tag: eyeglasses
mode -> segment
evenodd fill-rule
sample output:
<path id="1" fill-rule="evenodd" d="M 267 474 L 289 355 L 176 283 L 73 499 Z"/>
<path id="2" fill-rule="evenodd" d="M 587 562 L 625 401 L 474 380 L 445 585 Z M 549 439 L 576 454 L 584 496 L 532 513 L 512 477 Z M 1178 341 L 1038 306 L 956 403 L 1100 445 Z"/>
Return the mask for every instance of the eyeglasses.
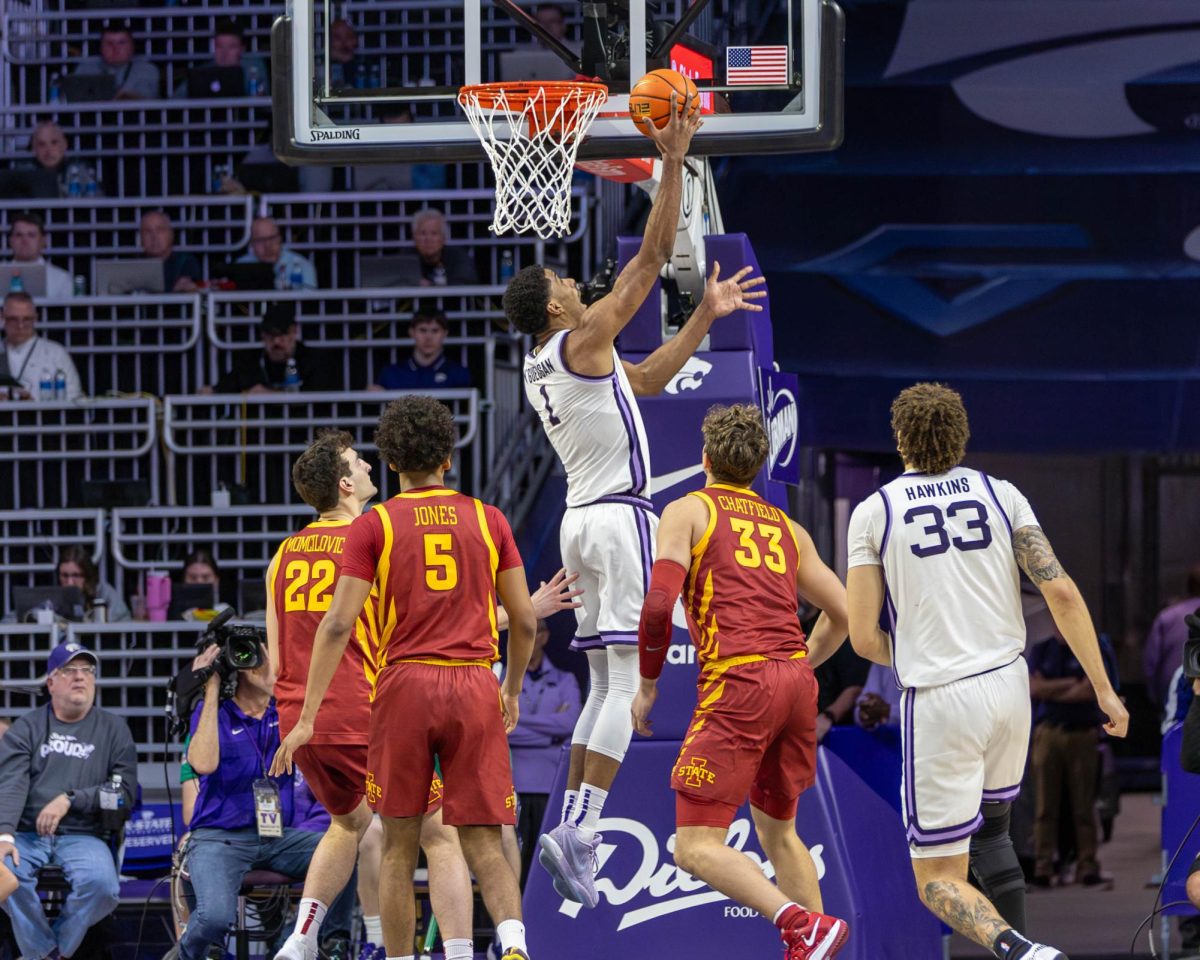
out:
<path id="1" fill-rule="evenodd" d="M 61 667 L 55 672 L 64 676 L 94 676 L 96 672 L 96 666 L 90 665 L 80 665 L 76 666 L 70 665 Z"/>

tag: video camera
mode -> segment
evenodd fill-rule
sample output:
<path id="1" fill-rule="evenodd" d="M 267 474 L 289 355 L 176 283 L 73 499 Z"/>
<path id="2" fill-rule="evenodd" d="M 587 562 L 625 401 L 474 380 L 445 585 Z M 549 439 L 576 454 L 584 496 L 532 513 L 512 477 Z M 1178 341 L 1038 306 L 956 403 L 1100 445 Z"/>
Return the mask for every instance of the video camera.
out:
<path id="1" fill-rule="evenodd" d="M 220 698 L 224 700 L 231 697 L 236 689 L 238 671 L 257 669 L 264 661 L 263 649 L 268 641 L 264 624 L 241 621 L 232 622 L 236 612 L 227 608 L 215 617 L 197 641 L 197 651 L 201 652 L 214 644 L 222 649 L 210 666 L 201 670 L 186 669 L 173 679 L 168 689 L 167 713 L 170 718 L 172 734 L 178 736 L 186 731 L 195 705 L 201 698 L 207 681 L 215 671 L 221 677 Z"/>
<path id="2" fill-rule="evenodd" d="M 585 306 L 589 306 L 611 292 L 617 276 L 617 261 L 613 258 L 607 258 L 601 270 L 595 275 L 591 281 L 581 285 L 579 289 L 581 301 Z"/>
<path id="3" fill-rule="evenodd" d="M 1184 645 L 1182 663 L 1184 675 L 1189 679 L 1200 679 L 1200 608 L 1185 617 L 1185 622 L 1189 628 L 1188 637 Z"/>

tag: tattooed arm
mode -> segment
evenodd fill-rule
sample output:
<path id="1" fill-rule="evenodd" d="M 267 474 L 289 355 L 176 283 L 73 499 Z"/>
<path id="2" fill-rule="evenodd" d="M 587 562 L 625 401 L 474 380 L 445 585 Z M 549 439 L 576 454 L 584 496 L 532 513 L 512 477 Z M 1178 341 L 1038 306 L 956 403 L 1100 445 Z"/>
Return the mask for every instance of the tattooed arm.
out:
<path id="1" fill-rule="evenodd" d="M 1128 713 L 1113 688 L 1104 666 L 1092 620 L 1077 586 L 1060 565 L 1048 540 L 1039 526 L 1025 526 L 1014 531 L 1012 539 L 1014 554 L 1019 565 L 1041 592 L 1059 630 L 1083 668 L 1094 689 L 1101 709 L 1110 718 L 1105 728 L 1111 735 L 1124 737 L 1128 727 Z"/>

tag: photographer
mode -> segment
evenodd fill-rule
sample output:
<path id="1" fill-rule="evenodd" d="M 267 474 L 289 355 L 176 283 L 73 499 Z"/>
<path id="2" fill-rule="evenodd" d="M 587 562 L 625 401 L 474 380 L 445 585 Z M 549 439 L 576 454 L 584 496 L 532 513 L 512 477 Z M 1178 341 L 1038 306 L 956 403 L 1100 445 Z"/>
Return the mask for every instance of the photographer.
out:
<path id="1" fill-rule="evenodd" d="M 97 655 L 72 641 L 55 647 L 47 662 L 47 681 L 51 702 L 20 717 L 0 741 L 0 862 L 12 867 L 20 886 L 5 903 L 22 956 L 30 960 L 75 954 L 89 928 L 114 911 L 119 899 L 119 879 L 108 837 L 124 823 L 136 795 L 137 756 L 133 739 L 125 720 L 95 706 Z M 48 923 L 36 890 L 38 870 L 49 863 L 61 866 L 71 885 L 61 912 L 52 925 Z"/>
<path id="2" fill-rule="evenodd" d="M 222 621 L 213 622 L 217 629 L 205 635 L 212 640 L 195 659 L 191 667 L 204 679 L 203 701 L 193 709 L 187 760 L 201 778 L 184 859 L 196 901 L 178 949 L 181 960 L 203 960 L 210 945 L 222 945 L 236 918 L 237 899 L 243 876 L 252 869 L 268 870 L 303 879 L 322 834 L 294 827 L 294 779 L 266 777 L 279 744 L 278 717 L 273 696 L 274 676 L 261 638 L 247 635 L 245 626 L 235 625 L 225 632 Z M 336 934 L 348 935 L 354 893 L 352 884 L 345 895 L 334 902 L 326 924 Z M 233 690 L 230 697 L 222 698 L 222 685 Z"/>
<path id="3" fill-rule="evenodd" d="M 1185 618 L 1189 631 L 1184 650 L 1182 672 L 1190 682 L 1192 697 L 1184 722 L 1181 756 L 1181 766 L 1189 773 L 1200 774 L 1200 609 Z M 1190 868 L 1187 884 L 1187 895 L 1193 905 L 1200 910 L 1200 855 L 1198 855 Z"/>

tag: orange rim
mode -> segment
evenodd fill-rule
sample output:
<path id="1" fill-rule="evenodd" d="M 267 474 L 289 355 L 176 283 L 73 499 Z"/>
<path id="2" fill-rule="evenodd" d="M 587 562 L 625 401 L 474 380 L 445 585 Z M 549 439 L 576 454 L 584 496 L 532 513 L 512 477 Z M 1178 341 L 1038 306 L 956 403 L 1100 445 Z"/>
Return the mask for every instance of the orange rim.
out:
<path id="1" fill-rule="evenodd" d="M 604 83 L 584 81 L 507 81 L 469 85 L 460 88 L 459 101 L 463 106 L 472 96 L 482 108 L 497 109 L 503 101 L 504 108 L 512 112 L 522 112 L 529 101 L 541 94 L 548 107 L 555 106 L 573 96 L 582 99 L 597 93 L 603 96 L 602 102 L 607 99 L 608 88 Z M 570 110 L 569 103 L 564 109 Z"/>

